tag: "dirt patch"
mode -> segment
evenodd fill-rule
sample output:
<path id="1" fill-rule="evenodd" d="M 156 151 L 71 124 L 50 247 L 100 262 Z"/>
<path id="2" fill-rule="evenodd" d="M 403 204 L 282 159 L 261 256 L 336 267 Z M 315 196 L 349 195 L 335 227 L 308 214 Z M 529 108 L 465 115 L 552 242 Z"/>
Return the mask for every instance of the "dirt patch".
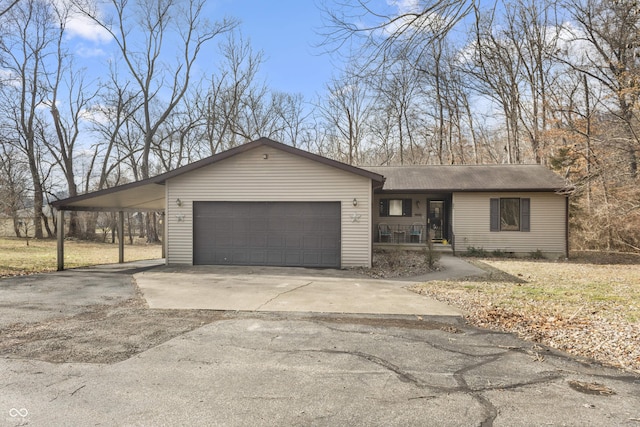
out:
<path id="1" fill-rule="evenodd" d="M 407 250 L 397 249 L 388 249 L 373 251 L 372 268 L 356 268 L 356 270 L 369 277 L 379 279 L 387 278 L 414 277 L 423 275 L 439 269 L 437 261 L 440 254 L 436 253 L 431 253 L 435 260 L 433 268 L 430 268 L 426 251 Z"/>
<path id="2" fill-rule="evenodd" d="M 441 322 L 423 318 L 422 316 L 418 316 L 414 319 L 402 318 L 377 318 L 354 316 L 344 317 L 346 316 L 327 316 L 325 317 L 314 317 L 308 318 L 311 320 L 328 323 L 344 324 L 363 325 L 386 328 L 393 327 L 405 329 L 434 330 L 441 330 L 445 332 L 456 334 L 463 333 L 463 330 L 450 323 Z"/>
<path id="3" fill-rule="evenodd" d="M 84 312 L 75 316 L 58 318 L 44 322 L 27 324 L 14 324 L 0 331 L 3 340 L 0 344 L 0 356 L 33 359 L 56 363 L 101 363 L 110 364 L 123 361 L 176 337 L 213 322 L 240 317 L 252 317 L 278 320 L 288 316 L 281 313 L 242 313 L 205 310 L 153 310 L 146 307 L 143 299 L 135 298 L 114 306 L 88 306 Z M 376 318 L 356 316 L 310 316 L 303 319 L 318 322 L 340 324 L 366 325 L 385 328 L 394 327 L 406 329 L 439 330 L 454 334 L 464 332 L 453 324 L 418 317 L 414 319 L 400 318 Z"/>
<path id="4" fill-rule="evenodd" d="M 615 391 L 610 388 L 599 383 L 592 383 L 577 381 L 568 381 L 569 386 L 573 389 L 580 392 L 585 394 L 596 395 L 616 395 Z"/>
<path id="5" fill-rule="evenodd" d="M 0 356 L 21 357 L 52 362 L 117 363 L 203 325 L 222 319 L 224 315 L 220 312 L 200 310 L 152 310 L 145 307 L 144 300 L 135 298 L 114 306 L 95 305 L 86 307 L 86 311 L 75 316 L 58 318 L 43 322 L 26 324 L 14 324 L 0 331 L 0 336 L 4 337 L 0 344 Z"/>

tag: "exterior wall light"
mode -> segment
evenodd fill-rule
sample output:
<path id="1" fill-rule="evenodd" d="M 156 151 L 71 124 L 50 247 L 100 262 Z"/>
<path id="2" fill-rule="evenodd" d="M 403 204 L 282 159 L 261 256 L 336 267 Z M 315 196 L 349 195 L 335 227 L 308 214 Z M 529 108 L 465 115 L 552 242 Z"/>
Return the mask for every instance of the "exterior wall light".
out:
<path id="1" fill-rule="evenodd" d="M 266 159 L 264 160 L 268 159 L 269 155 L 265 153 L 264 155 L 263 153 L 263 159 Z"/>
<path id="2" fill-rule="evenodd" d="M 355 208 L 358 204 L 358 201 L 355 197 L 352 202 L 352 203 Z"/>
<path id="3" fill-rule="evenodd" d="M 176 200 L 176 204 L 179 208 L 180 207 L 182 206 L 182 202 L 180 198 L 177 198 Z"/>

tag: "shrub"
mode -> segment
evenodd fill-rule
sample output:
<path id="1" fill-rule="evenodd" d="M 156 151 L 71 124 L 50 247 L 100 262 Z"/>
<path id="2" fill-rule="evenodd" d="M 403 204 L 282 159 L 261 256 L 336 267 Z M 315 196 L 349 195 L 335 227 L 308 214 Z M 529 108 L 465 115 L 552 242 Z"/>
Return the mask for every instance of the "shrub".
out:
<path id="1" fill-rule="evenodd" d="M 425 263 L 431 271 L 434 269 L 435 265 L 440 258 L 441 254 L 433 248 L 433 244 L 427 244 L 422 250 L 425 262 Z"/>
<path id="2" fill-rule="evenodd" d="M 477 257 L 485 257 L 487 256 L 487 252 L 482 248 L 476 248 L 472 246 L 467 248 L 466 256 Z"/>
<path id="3" fill-rule="evenodd" d="M 530 258 L 538 260 L 544 259 L 546 258 L 540 249 L 536 249 L 536 251 L 534 251 L 530 252 Z"/>

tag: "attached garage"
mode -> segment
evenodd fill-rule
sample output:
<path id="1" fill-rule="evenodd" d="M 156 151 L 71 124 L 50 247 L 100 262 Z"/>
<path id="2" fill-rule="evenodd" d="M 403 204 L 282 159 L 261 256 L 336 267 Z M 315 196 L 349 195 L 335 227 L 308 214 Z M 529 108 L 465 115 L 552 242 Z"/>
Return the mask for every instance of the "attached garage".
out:
<path id="1" fill-rule="evenodd" d="M 380 175 L 263 138 L 159 176 L 166 188 L 166 234 L 168 243 L 166 256 L 168 264 L 248 265 L 317 267 L 343 268 L 361 266 L 370 266 L 372 254 L 371 233 L 372 203 L 374 190 L 382 185 L 384 179 Z"/>
<path id="2" fill-rule="evenodd" d="M 199 202 L 193 204 L 193 224 L 194 264 L 284 266 L 325 267 L 339 268 L 341 264 L 341 202 Z"/>

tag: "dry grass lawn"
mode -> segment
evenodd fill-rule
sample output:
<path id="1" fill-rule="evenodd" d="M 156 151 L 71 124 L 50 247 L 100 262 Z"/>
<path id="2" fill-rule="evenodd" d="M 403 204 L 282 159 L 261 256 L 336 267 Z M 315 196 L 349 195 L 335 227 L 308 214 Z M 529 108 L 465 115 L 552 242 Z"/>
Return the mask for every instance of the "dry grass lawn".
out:
<path id="1" fill-rule="evenodd" d="M 25 239 L 9 238 L 0 238 L 0 277 L 20 275 L 51 271 L 55 271 L 57 267 L 56 256 L 57 252 L 55 240 L 38 240 L 30 239 L 28 246 Z M 103 264 L 118 263 L 118 244 L 77 241 L 67 240 L 65 244 L 65 268 L 72 268 Z M 161 258 L 161 245 L 138 243 L 133 245 L 126 244 L 124 251 L 125 261 Z"/>
<path id="2" fill-rule="evenodd" d="M 517 333 L 521 337 L 548 345 L 576 355 L 589 357 L 610 365 L 640 372 L 640 255 L 629 254 L 576 253 L 571 261 L 546 261 L 507 259 L 471 259 L 469 260 L 490 273 L 487 277 L 455 281 L 428 282 L 413 289 L 418 292 L 429 295 L 466 310 L 468 320 L 475 325 Z"/>

